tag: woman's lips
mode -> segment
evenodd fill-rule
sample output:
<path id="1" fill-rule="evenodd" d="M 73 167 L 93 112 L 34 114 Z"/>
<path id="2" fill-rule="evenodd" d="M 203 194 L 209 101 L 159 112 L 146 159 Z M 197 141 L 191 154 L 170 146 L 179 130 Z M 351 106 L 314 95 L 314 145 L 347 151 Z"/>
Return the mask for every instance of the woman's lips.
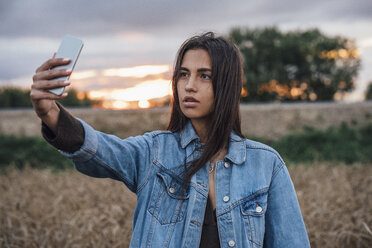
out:
<path id="1" fill-rule="evenodd" d="M 194 107 L 199 104 L 199 101 L 197 100 L 193 97 L 184 97 L 183 102 L 184 106 L 187 107 Z"/>

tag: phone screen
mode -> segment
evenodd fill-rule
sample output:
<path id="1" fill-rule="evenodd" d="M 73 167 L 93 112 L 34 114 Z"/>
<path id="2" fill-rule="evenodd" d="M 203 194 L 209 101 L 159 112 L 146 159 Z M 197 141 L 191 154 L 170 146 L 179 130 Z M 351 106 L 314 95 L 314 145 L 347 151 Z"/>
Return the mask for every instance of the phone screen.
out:
<path id="1" fill-rule="evenodd" d="M 52 69 L 69 69 L 73 70 L 80 53 L 83 46 L 83 42 L 79 39 L 70 35 L 65 35 L 56 54 L 56 58 L 67 58 L 71 60 L 69 64 L 55 67 Z M 57 95 L 62 95 L 63 92 L 65 87 L 57 87 L 59 88 L 50 89 L 49 91 Z M 62 77 L 55 78 L 52 80 L 68 80 L 70 76 L 64 76 Z"/>

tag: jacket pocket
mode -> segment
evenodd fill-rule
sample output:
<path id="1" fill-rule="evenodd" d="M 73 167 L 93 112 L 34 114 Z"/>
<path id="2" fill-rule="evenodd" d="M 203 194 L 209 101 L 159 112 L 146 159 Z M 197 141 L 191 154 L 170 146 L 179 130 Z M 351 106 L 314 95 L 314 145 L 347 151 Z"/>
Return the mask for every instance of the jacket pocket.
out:
<path id="1" fill-rule="evenodd" d="M 268 193 L 267 189 L 263 189 L 265 190 L 260 190 L 253 194 L 245 198 L 243 202 L 240 206 L 241 213 L 243 218 L 245 231 L 248 239 L 253 243 L 254 247 L 262 247 L 263 243 L 264 236 L 265 230 L 265 215 L 267 208 L 267 201 Z"/>
<path id="2" fill-rule="evenodd" d="M 158 220 L 160 224 L 164 225 L 178 222 L 183 221 L 189 197 L 189 187 L 187 187 L 181 196 L 182 181 L 180 179 L 165 172 L 157 172 L 154 187 L 151 196 L 148 211 Z"/>

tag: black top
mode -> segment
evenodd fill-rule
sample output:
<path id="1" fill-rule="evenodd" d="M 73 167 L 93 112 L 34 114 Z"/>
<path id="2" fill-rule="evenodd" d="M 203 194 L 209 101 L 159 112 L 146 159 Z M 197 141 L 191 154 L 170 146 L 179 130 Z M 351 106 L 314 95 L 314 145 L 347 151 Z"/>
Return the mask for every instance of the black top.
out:
<path id="1" fill-rule="evenodd" d="M 52 145 L 58 149 L 70 153 L 72 153 L 80 149 L 84 142 L 84 129 L 81 123 L 75 118 L 61 105 L 57 103 L 60 109 L 57 131 L 57 134 L 54 134 L 45 123 L 42 123 L 42 134 L 45 140 Z M 209 196 L 208 198 L 205 213 L 203 226 L 200 244 L 200 248 L 216 248 L 220 247 L 216 215 L 216 211 L 213 209 Z"/>
<path id="2" fill-rule="evenodd" d="M 200 248 L 218 248 L 220 247 L 217 222 L 216 214 L 216 210 L 213 210 L 213 209 L 209 195 L 208 197 L 207 204 L 205 212 L 204 220 L 201 239 L 200 244 Z"/>

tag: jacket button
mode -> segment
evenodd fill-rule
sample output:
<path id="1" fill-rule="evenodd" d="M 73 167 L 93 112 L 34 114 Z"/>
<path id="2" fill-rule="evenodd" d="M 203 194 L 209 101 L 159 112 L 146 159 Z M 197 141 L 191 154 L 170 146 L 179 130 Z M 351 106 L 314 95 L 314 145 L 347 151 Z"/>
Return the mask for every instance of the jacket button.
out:
<path id="1" fill-rule="evenodd" d="M 256 208 L 256 212 L 261 213 L 263 209 L 261 208 L 263 207 L 257 206 Z"/>
<path id="2" fill-rule="evenodd" d="M 230 166 L 228 162 L 225 162 L 224 165 L 225 168 L 229 168 L 229 166 Z"/>
<path id="3" fill-rule="evenodd" d="M 228 244 L 230 247 L 234 247 L 235 246 L 235 242 L 232 240 L 231 239 L 228 243 Z"/>
<path id="4" fill-rule="evenodd" d="M 224 196 L 223 200 L 224 202 L 228 202 L 229 201 L 229 197 L 228 196 Z"/>
<path id="5" fill-rule="evenodd" d="M 175 188 L 171 187 L 169 190 L 169 192 L 173 194 L 175 192 Z"/>

